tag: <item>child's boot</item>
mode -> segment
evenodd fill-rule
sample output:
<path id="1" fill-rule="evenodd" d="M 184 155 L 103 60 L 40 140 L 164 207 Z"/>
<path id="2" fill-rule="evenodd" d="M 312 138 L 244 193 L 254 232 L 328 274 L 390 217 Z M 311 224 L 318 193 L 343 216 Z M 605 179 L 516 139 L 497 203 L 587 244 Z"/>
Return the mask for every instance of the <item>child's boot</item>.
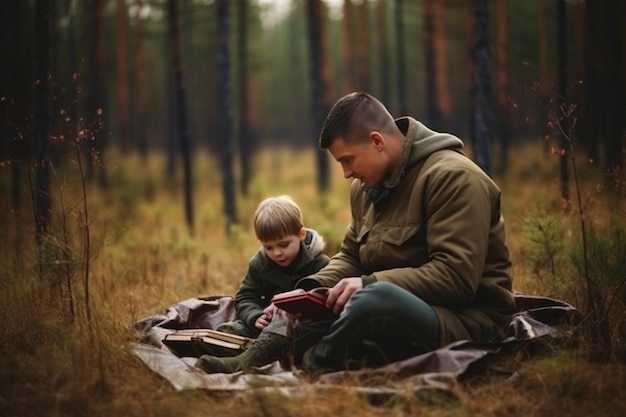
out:
<path id="1" fill-rule="evenodd" d="M 240 354 L 232 357 L 220 357 L 203 354 L 196 362 L 196 366 L 208 373 L 231 373 L 265 365 L 282 358 L 286 351 L 287 344 L 289 340 L 287 337 L 269 332 L 262 332 L 260 336 L 251 343 L 250 347 Z"/>

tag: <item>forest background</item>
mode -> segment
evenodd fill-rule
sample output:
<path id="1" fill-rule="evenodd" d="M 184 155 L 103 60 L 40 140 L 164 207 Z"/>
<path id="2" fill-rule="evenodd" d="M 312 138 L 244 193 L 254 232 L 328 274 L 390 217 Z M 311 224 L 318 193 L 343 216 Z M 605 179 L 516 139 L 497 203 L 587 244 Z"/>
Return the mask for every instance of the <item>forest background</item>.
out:
<path id="1" fill-rule="evenodd" d="M 545 415 L 553 411 L 570 415 L 618 415 L 626 404 L 624 362 L 626 258 L 624 150 L 626 8 L 620 1 L 352 0 L 196 0 L 9 0 L 1 12 L 0 123 L 0 321 L 0 406 L 10 415 L 179 415 L 233 414 L 233 403 L 239 415 L 315 415 L 319 414 L 406 415 L 419 411 L 425 415 Z M 450 132 L 465 140 L 467 153 L 501 185 L 516 291 L 559 298 L 577 306 L 583 317 L 564 341 L 546 344 L 539 352 L 518 351 L 499 366 L 515 370 L 518 377 L 502 385 L 467 380 L 450 395 L 408 395 L 375 405 L 348 387 L 335 393 L 313 391 L 304 398 L 286 399 L 274 393 L 234 396 L 179 393 L 147 369 L 126 347 L 134 338 L 132 323 L 187 297 L 235 293 L 250 256 L 259 248 L 249 224 L 257 202 L 270 195 L 291 194 L 302 207 L 306 223 L 324 234 L 329 256 L 337 250 L 349 219 L 348 184 L 334 162 L 316 146 L 323 119 L 335 100 L 353 90 L 366 90 L 381 99 L 395 116 L 410 114 L 436 130 Z"/>

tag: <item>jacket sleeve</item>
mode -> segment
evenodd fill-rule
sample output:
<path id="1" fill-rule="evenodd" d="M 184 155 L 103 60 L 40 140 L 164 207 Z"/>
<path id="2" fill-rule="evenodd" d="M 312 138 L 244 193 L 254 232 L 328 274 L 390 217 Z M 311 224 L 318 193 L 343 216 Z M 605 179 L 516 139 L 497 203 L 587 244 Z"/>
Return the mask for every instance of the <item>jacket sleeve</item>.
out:
<path id="1" fill-rule="evenodd" d="M 234 299 L 237 316 L 248 326 L 254 330 L 254 324 L 257 318 L 263 314 L 263 310 L 270 302 L 264 298 L 265 294 L 262 279 L 258 271 L 254 266 L 253 260 L 251 260 L 248 267 L 246 274 L 239 287 Z"/>
<path id="2" fill-rule="evenodd" d="M 427 179 L 428 183 L 424 196 L 424 207 L 426 219 L 426 241 L 429 261 L 418 267 L 404 267 L 375 272 L 373 276 L 375 280 L 393 282 L 419 296 L 428 303 L 450 308 L 458 308 L 472 303 L 481 279 L 488 254 L 491 226 L 501 221 L 499 209 L 499 190 L 489 184 L 489 181 L 467 168 L 458 166 L 452 169 L 444 169 Z"/>
<path id="3" fill-rule="evenodd" d="M 309 266 L 310 271 L 310 275 L 306 276 L 302 278 L 296 283 L 295 288 L 300 288 L 308 291 L 308 290 L 322 286 L 324 286 L 321 282 L 316 279 L 316 274 L 320 272 L 324 267 L 328 266 L 330 259 L 327 255 L 321 253 L 315 258 Z"/>

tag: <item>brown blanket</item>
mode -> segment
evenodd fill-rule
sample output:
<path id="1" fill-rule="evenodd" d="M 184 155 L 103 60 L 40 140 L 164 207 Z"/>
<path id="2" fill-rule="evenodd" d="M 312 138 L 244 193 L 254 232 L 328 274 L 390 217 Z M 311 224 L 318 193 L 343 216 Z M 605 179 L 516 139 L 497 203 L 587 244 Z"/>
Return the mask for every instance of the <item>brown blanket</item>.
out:
<path id="1" fill-rule="evenodd" d="M 430 388 L 449 390 L 461 378 L 468 375 L 471 366 L 472 374 L 487 372 L 487 361 L 513 350 L 523 348 L 530 342 L 540 341 L 546 338 L 562 337 L 579 318 L 579 312 L 570 304 L 550 298 L 516 294 L 517 312 L 512 321 L 507 339 L 499 343 L 475 343 L 468 341 L 460 341 L 441 348 L 437 350 L 378 368 L 322 374 L 313 382 L 297 369 L 283 370 L 278 362 L 256 369 L 252 372 L 229 374 L 207 374 L 193 366 L 197 358 L 179 358 L 160 342 L 165 335 L 177 329 L 192 328 L 215 328 L 220 324 L 235 318 L 233 298 L 229 296 L 216 296 L 184 300 L 167 308 L 165 314 L 146 317 L 134 324 L 141 340 L 132 346 L 133 351 L 149 368 L 169 381 L 176 390 L 197 389 L 228 391 L 238 391 L 254 389 L 275 389 L 289 395 L 294 395 L 303 390 L 314 388 L 321 389 L 348 383 L 361 392 L 373 395 L 395 395 L 398 382 L 409 384 L 417 389 Z"/>

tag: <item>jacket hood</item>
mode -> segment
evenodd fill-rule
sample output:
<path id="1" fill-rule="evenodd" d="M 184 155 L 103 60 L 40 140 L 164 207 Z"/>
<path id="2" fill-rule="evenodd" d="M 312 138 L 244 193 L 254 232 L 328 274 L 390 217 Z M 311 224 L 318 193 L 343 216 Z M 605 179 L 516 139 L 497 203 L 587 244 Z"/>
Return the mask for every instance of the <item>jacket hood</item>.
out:
<path id="1" fill-rule="evenodd" d="M 306 256 L 305 259 L 309 261 L 317 256 L 322 252 L 325 247 L 325 242 L 322 236 L 316 231 L 312 229 L 306 228 L 306 236 L 301 244 L 305 251 Z"/>
<path id="2" fill-rule="evenodd" d="M 390 188 L 398 184 L 406 168 L 424 159 L 437 151 L 448 149 L 454 149 L 461 150 L 464 144 L 459 138 L 450 134 L 446 133 L 435 132 L 427 127 L 422 123 L 411 117 L 403 117 L 396 120 L 396 124 L 403 133 L 407 139 L 404 146 L 403 152 L 396 169 L 386 182 Z"/>
<path id="3" fill-rule="evenodd" d="M 400 117 L 394 121 L 406 138 L 401 156 L 396 167 L 390 176 L 382 183 L 375 187 L 364 187 L 365 191 L 375 203 L 385 196 L 390 188 L 394 188 L 402 179 L 407 168 L 424 159 L 435 152 L 446 149 L 461 151 L 464 145 L 460 138 L 453 135 L 446 133 L 435 132 L 427 127 L 422 123 L 411 117 Z"/>

